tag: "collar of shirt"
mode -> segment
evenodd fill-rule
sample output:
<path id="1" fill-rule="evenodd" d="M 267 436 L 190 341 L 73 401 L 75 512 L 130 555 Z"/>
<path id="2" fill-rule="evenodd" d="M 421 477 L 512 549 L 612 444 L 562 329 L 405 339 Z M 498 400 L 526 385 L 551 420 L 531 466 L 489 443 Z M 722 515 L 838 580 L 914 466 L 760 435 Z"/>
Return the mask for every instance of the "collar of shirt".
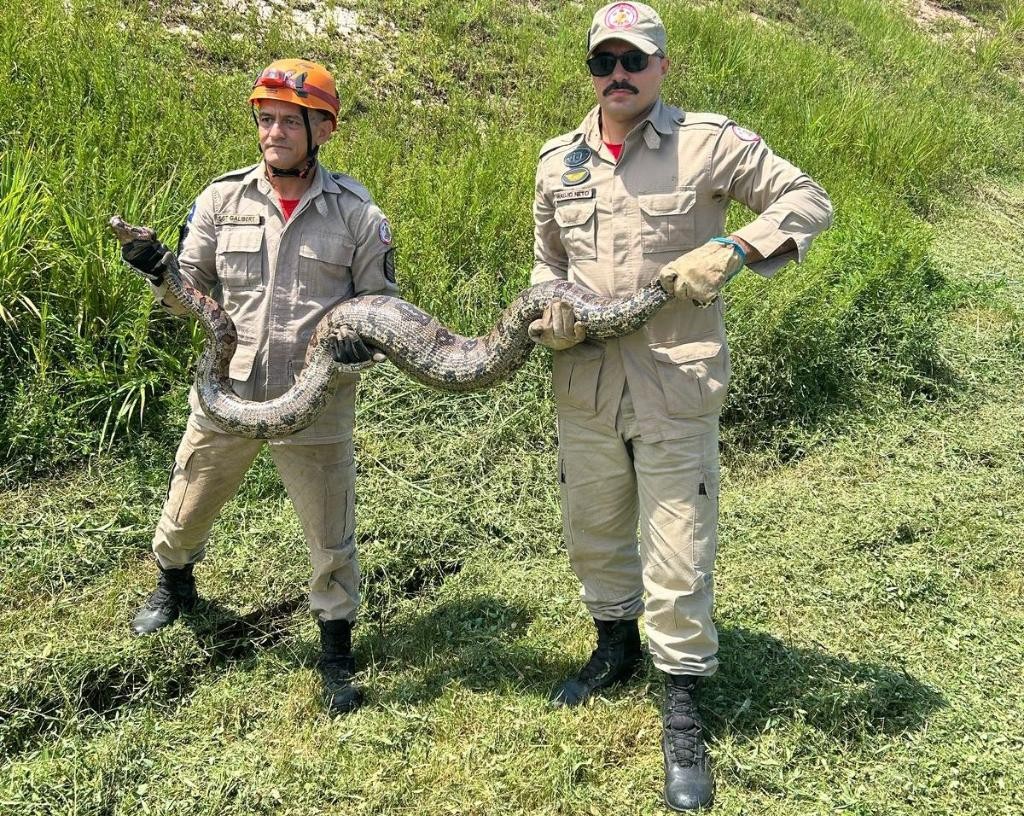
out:
<path id="1" fill-rule="evenodd" d="M 685 115 L 681 110 L 666 104 L 659 98 L 643 120 L 636 125 L 627 136 L 625 142 L 635 133 L 642 130 L 644 141 L 650 149 L 657 149 L 660 145 L 662 136 L 670 135 L 678 122 L 682 121 Z M 588 113 L 577 130 L 583 134 L 585 143 L 599 155 L 611 162 L 615 161 L 610 152 L 604 145 L 600 128 L 600 106 L 596 105 Z"/>
<path id="2" fill-rule="evenodd" d="M 325 184 L 329 182 L 332 186 L 336 186 L 328 173 L 322 165 L 318 164 L 316 168 L 316 173 L 311 185 L 302 195 L 300 202 L 308 199 L 313 201 L 316 208 L 322 215 L 327 213 L 326 203 L 322 200 Z M 277 199 L 277 194 L 267 178 L 265 163 L 261 161 L 258 165 L 251 170 L 243 179 L 246 184 L 255 183 L 259 191 L 267 198 Z"/>

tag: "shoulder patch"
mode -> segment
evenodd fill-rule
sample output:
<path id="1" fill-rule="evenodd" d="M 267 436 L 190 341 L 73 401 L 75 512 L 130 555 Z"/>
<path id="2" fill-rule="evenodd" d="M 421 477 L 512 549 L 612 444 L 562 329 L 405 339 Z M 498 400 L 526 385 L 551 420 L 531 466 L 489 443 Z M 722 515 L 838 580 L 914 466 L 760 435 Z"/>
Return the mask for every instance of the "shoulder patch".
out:
<path id="1" fill-rule="evenodd" d="M 259 165 L 257 163 L 249 166 L 230 171 L 214 179 L 212 183 L 237 178 L 243 177 L 249 173 Z"/>
<path id="2" fill-rule="evenodd" d="M 569 133 L 563 134 L 545 142 L 541 148 L 539 153 L 539 157 L 543 157 L 554 150 L 574 144 L 578 140 L 583 136 L 582 132 L 577 130 Z"/>
<path id="3" fill-rule="evenodd" d="M 747 129 L 741 127 L 735 123 L 731 125 L 731 129 L 736 137 L 742 141 L 754 143 L 762 141 L 760 135 Z"/>

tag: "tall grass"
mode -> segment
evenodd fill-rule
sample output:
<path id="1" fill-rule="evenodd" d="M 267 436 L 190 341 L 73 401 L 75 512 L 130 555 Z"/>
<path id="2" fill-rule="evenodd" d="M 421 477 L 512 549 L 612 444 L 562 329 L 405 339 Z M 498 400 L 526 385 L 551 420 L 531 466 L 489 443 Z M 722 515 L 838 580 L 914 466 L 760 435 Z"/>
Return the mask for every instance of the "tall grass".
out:
<path id="1" fill-rule="evenodd" d="M 286 25 L 225 12 L 204 14 L 167 5 L 12 0 L 0 22 L 0 69 L 8 79 L 0 119 L 0 326 L 8 360 L 0 423 L 10 475 L 47 469 L 136 430 L 166 409 L 170 385 L 185 378 L 198 343 L 195 331 L 151 313 L 145 288 L 122 267 L 104 223 L 113 211 L 153 225 L 170 241 L 191 200 L 212 176 L 258 158 L 243 98 L 258 67 L 281 54 L 303 53 L 326 61 L 338 74 L 345 114 L 340 137 L 325 150 L 325 162 L 366 182 L 395 224 L 403 293 L 463 331 L 485 331 L 506 301 L 527 282 L 531 259 L 530 203 L 536 150 L 543 140 L 574 125 L 593 102 L 580 54 L 590 10 L 567 4 L 365 2 L 359 9 L 370 36 L 298 38 Z M 939 47 L 896 7 L 876 0 L 812 0 L 796 5 L 754 0 L 707 6 L 666 6 L 673 64 L 664 95 L 684 107 L 727 112 L 825 184 L 837 205 L 837 226 L 819 241 L 809 263 L 768 285 L 749 278 L 733 288 L 729 320 L 736 352 L 736 376 L 728 413 L 739 440 L 772 441 L 780 425 L 809 428 L 834 409 L 897 399 L 929 389 L 940 273 L 922 259 L 928 219 L 980 174 L 1012 170 L 1024 141 L 1015 119 L 1021 89 L 970 53 Z M 183 19 L 201 32 L 194 40 L 176 36 L 160 24 Z M 412 388 L 403 399 L 429 400 Z"/>

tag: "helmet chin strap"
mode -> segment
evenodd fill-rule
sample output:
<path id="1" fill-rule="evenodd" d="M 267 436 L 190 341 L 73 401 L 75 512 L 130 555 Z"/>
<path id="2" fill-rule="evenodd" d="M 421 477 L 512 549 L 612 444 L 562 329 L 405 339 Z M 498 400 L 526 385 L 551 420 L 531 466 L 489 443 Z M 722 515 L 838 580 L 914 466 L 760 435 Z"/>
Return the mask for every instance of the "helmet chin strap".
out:
<path id="1" fill-rule="evenodd" d="M 272 177 L 293 177 L 305 179 L 316 165 L 319 146 L 314 146 L 308 112 L 306 108 L 302 106 L 301 110 L 307 136 L 307 160 L 302 168 L 279 168 L 267 163 Z M 262 145 L 260 145 L 260 152 L 263 152 Z M 255 120 L 255 109 L 252 114 Z"/>

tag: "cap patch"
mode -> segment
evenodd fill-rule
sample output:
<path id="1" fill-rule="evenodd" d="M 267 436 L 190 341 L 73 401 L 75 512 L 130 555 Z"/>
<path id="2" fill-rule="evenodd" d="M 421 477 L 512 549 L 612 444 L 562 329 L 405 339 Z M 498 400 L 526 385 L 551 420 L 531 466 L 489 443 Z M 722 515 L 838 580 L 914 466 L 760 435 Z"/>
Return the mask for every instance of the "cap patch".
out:
<path id="1" fill-rule="evenodd" d="M 758 134 L 734 124 L 732 128 L 738 139 L 749 142 L 756 142 L 761 141 L 761 137 Z"/>
<path id="2" fill-rule="evenodd" d="M 381 222 L 379 226 L 378 232 L 380 240 L 383 244 L 388 245 L 392 244 L 393 236 L 388 220 L 384 218 Z"/>
<path id="3" fill-rule="evenodd" d="M 618 3 L 610 8 L 606 14 L 605 19 L 605 26 L 610 29 L 615 30 L 622 30 L 632 28 L 637 22 L 639 18 L 639 13 L 635 6 L 630 3 Z"/>

